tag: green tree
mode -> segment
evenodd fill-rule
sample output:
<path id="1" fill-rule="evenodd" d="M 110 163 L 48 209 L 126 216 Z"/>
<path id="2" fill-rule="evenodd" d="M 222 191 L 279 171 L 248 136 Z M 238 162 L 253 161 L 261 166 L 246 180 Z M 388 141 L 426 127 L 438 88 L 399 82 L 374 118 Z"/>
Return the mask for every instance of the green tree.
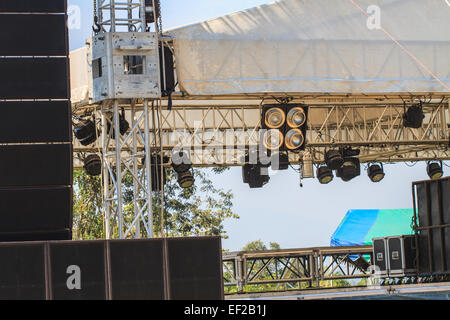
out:
<path id="1" fill-rule="evenodd" d="M 160 235 L 161 224 L 167 236 L 197 236 L 210 235 L 227 237 L 223 224 L 226 219 L 239 219 L 238 215 L 232 211 L 232 202 L 233 196 L 231 191 L 225 191 L 214 186 L 210 178 L 211 171 L 203 169 L 193 169 L 196 183 L 192 188 L 183 189 L 178 186 L 175 172 L 167 168 L 167 181 L 164 194 L 164 208 L 162 216 L 159 193 L 154 193 L 153 203 L 154 221 L 154 230 L 156 235 Z M 74 239 L 95 239 L 104 238 L 104 223 L 102 213 L 102 188 L 101 177 L 90 177 L 82 169 L 74 172 Z M 130 221 L 134 207 L 132 180 L 131 175 L 125 175 L 123 180 L 125 220 Z M 226 169 L 219 169 L 212 170 L 212 174 L 219 174 Z M 163 224 L 160 223 L 163 215 Z"/>

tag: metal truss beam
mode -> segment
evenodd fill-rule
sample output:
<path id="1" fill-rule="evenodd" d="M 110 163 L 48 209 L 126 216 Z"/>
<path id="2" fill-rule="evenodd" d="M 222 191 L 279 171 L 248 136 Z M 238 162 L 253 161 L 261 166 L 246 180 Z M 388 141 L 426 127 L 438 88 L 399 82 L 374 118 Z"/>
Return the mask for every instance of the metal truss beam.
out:
<path id="1" fill-rule="evenodd" d="M 307 150 L 312 155 L 314 164 L 324 163 L 324 154 L 327 149 L 349 146 L 361 149 L 361 162 L 409 162 L 433 160 L 450 160 L 449 144 L 450 140 L 450 105 L 448 100 L 434 100 L 424 106 L 425 119 L 421 129 L 404 128 L 403 123 L 404 105 L 397 103 L 318 104 L 310 106 L 307 139 Z M 243 164 L 240 160 L 250 148 L 256 148 L 259 143 L 261 106 L 263 102 L 248 104 L 239 104 L 239 102 L 191 102 L 176 103 L 170 111 L 160 104 L 148 111 L 150 148 L 158 150 L 162 148 L 169 155 L 172 149 L 182 147 L 190 149 L 193 165 L 200 167 L 229 166 L 239 166 Z M 128 119 L 135 118 L 139 120 L 135 125 L 144 128 L 142 103 L 135 106 L 141 109 L 132 114 L 130 102 L 119 103 L 120 108 L 125 108 Z M 86 153 L 101 149 L 100 139 L 95 146 L 81 147 L 75 140 L 75 153 Z M 77 109 L 78 114 L 94 112 L 98 114 L 100 110 L 95 107 Z M 301 163 L 303 154 L 291 154 L 292 163 Z M 138 142 L 136 148 L 141 151 L 145 149 L 146 145 Z M 125 153 L 130 152 L 131 148 L 124 146 L 120 149 Z"/>

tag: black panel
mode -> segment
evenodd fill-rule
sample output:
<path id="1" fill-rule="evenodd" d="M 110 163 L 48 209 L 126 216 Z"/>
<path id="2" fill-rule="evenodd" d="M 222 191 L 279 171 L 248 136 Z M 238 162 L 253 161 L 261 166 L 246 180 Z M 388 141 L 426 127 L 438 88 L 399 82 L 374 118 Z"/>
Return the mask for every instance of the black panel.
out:
<path id="1" fill-rule="evenodd" d="M 31 12 L 64 13 L 66 10 L 66 0 L 0 0 L 0 12 Z"/>
<path id="2" fill-rule="evenodd" d="M 106 285 L 105 242 L 100 241 L 94 242 L 72 242 L 50 243 L 51 281 L 52 299 L 57 300 L 106 300 Z M 79 283 L 76 276 L 79 276 Z"/>
<path id="3" fill-rule="evenodd" d="M 175 85 L 174 60 L 172 51 L 166 46 L 161 47 L 161 45 L 159 49 L 160 61 L 160 67 L 161 79 L 160 79 L 162 86 L 162 96 L 165 97 L 171 94 L 175 89 Z"/>
<path id="4" fill-rule="evenodd" d="M 385 240 L 383 239 L 377 239 L 373 241 L 375 265 L 379 268 L 380 271 L 386 271 L 387 269 L 386 253 Z"/>
<path id="5" fill-rule="evenodd" d="M 38 189 L 18 189 L 0 190 L 0 233 L 11 232 L 35 232 L 39 231 L 43 233 L 72 228 L 72 191 L 70 187 L 60 188 Z"/>
<path id="6" fill-rule="evenodd" d="M 113 300 L 164 300 L 163 241 L 164 240 L 156 239 L 152 240 L 135 241 L 131 240 L 125 241 L 113 241 L 109 242 L 110 250 L 111 286 Z"/>
<path id="7" fill-rule="evenodd" d="M 0 245 L 0 299 L 5 300 L 46 300 L 45 260 L 45 255 L 44 244 L 39 244 L 25 245 Z"/>
<path id="8" fill-rule="evenodd" d="M 36 15 L 28 14 L 11 14 L 9 15 L 2 15 L 0 19 L 0 56 L 64 56 L 68 54 L 67 36 L 66 19 L 66 15 L 44 15 L 40 14 Z"/>
<path id="9" fill-rule="evenodd" d="M 0 143 L 28 143 L 51 142 L 72 142 L 71 126 L 70 101 L 37 102 L 0 102 Z"/>
<path id="10" fill-rule="evenodd" d="M 0 60 L 0 99 L 70 99 L 68 72 L 68 58 L 5 58 Z"/>
<path id="11" fill-rule="evenodd" d="M 416 251 L 415 246 L 416 248 L 415 241 L 415 237 L 413 236 L 408 236 L 404 237 L 404 246 L 405 266 L 403 266 L 407 269 L 415 269 L 416 267 L 414 262 L 416 258 Z"/>
<path id="12" fill-rule="evenodd" d="M 0 146 L 0 187 L 41 186 L 72 185 L 72 147 L 69 143 L 63 145 L 10 145 Z"/>
<path id="13" fill-rule="evenodd" d="M 221 249 L 220 238 L 181 238 L 179 239 L 168 239 L 168 249 L 170 296 L 171 300 L 219 300 L 223 299 Z"/>
<path id="14" fill-rule="evenodd" d="M 52 231 L 24 232 L 12 232 L 4 233 L 0 232 L 0 242 L 22 242 L 45 241 L 68 240 L 72 240 L 72 231 L 69 229 L 65 229 L 63 230 Z"/>
<path id="15" fill-rule="evenodd" d="M 391 238 L 387 240 L 389 241 L 388 242 L 389 260 L 390 270 L 402 270 L 403 268 L 402 258 L 403 254 L 401 246 L 401 239 L 399 238 Z"/>

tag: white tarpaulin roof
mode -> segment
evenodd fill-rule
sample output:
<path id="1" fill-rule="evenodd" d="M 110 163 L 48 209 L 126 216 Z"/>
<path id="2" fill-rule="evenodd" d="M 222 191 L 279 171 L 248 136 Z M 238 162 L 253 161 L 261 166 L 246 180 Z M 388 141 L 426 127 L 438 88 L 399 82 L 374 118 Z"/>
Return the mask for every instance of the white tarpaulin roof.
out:
<path id="1" fill-rule="evenodd" d="M 174 42 L 178 80 L 182 90 L 193 96 L 274 93 L 433 93 L 445 93 L 450 91 L 450 2 L 445 0 L 284 0 L 193 25 L 172 29 L 167 32 L 175 37 Z M 381 29 L 369 29 L 367 12 L 371 5 L 380 7 Z M 399 42 L 393 41 L 388 34 Z"/>

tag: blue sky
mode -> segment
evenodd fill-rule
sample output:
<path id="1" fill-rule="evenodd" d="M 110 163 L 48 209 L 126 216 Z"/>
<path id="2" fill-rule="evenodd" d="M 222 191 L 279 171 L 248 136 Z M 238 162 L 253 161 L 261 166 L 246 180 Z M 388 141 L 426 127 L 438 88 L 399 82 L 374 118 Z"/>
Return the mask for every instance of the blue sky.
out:
<path id="1" fill-rule="evenodd" d="M 235 195 L 234 210 L 241 216 L 240 220 L 227 222 L 226 226 L 230 239 L 223 241 L 224 249 L 239 250 L 247 243 L 254 240 L 262 240 L 267 243 L 278 242 L 282 248 L 298 248 L 316 246 L 328 246 L 332 234 L 349 209 L 403 209 L 412 207 L 412 199 L 411 182 L 427 179 L 425 163 L 418 163 L 411 168 L 405 164 L 385 165 L 386 177 L 380 184 L 371 183 L 364 169 L 361 176 L 346 184 L 338 179 L 325 186 L 319 184 L 316 179 L 304 181 L 304 188 L 299 188 L 299 175 L 291 170 L 277 173 L 263 189 L 250 190 L 248 186 L 242 183 L 241 169 L 235 168 L 213 179 L 216 184 L 225 189 L 231 189 Z M 162 0 L 163 28 L 169 28 L 205 20 L 273 1 L 261 0 L 192 0 L 188 1 L 174 0 Z M 78 5 L 81 9 L 81 30 L 71 30 L 70 37 L 71 49 L 79 48 L 90 35 L 92 22 L 92 0 L 69 0 L 69 5 Z"/>

